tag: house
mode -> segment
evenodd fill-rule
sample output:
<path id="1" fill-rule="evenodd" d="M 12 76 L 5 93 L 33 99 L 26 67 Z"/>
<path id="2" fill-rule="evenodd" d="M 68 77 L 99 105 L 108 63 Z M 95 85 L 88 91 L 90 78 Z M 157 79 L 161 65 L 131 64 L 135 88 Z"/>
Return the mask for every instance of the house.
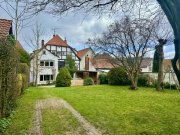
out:
<path id="1" fill-rule="evenodd" d="M 0 19 L 0 39 L 6 39 L 8 35 L 12 35 L 13 33 L 12 24 L 12 20 L 2 19 Z"/>
<path id="2" fill-rule="evenodd" d="M 151 58 L 144 58 L 142 61 L 140 68 L 142 73 L 145 73 L 152 72 L 153 63 L 153 59 Z"/>
<path id="3" fill-rule="evenodd" d="M 104 53 L 100 54 L 96 54 L 94 58 L 93 59 L 93 64 L 96 70 L 97 71 L 99 72 L 97 73 L 105 73 L 109 72 L 112 68 L 118 67 L 117 61 L 108 54 L 107 53 Z"/>
<path id="4" fill-rule="evenodd" d="M 87 48 L 77 51 L 77 54 L 80 59 L 80 69 L 76 72 L 76 76 L 74 77 L 79 78 L 86 79 L 84 78 L 89 77 L 93 78 L 94 82 L 97 83 L 97 72 L 93 64 L 93 59 L 95 55 L 94 51 L 90 48 Z"/>
<path id="5" fill-rule="evenodd" d="M 45 44 L 44 45 L 44 40 L 42 40 L 42 47 L 39 49 L 34 51 L 31 55 L 30 77 L 30 82 L 35 82 L 36 78 L 37 80 L 37 84 L 45 84 L 54 82 L 58 73 L 59 69 L 64 66 L 65 66 L 65 62 L 66 58 L 70 55 L 75 61 L 77 69 L 78 70 L 75 76 L 77 78 L 85 78 L 85 76 L 89 76 L 92 77 L 97 78 L 97 73 L 91 62 L 91 60 L 94 55 L 94 53 L 92 49 L 88 48 L 78 51 L 77 51 L 69 45 L 68 44 L 66 39 L 64 40 L 58 35 L 53 35 L 52 39 L 51 39 Z"/>

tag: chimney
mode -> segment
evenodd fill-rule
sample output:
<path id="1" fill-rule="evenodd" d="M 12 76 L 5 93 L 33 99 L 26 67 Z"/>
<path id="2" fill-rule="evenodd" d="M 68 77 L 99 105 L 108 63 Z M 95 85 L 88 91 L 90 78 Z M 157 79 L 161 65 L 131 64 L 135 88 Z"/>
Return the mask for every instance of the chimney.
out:
<path id="1" fill-rule="evenodd" d="M 66 36 L 64 42 L 67 44 Z"/>
<path id="2" fill-rule="evenodd" d="M 55 37 L 55 34 L 53 34 L 53 37 Z"/>
<path id="3" fill-rule="evenodd" d="M 42 40 L 41 43 L 41 47 L 44 48 L 44 40 Z"/>

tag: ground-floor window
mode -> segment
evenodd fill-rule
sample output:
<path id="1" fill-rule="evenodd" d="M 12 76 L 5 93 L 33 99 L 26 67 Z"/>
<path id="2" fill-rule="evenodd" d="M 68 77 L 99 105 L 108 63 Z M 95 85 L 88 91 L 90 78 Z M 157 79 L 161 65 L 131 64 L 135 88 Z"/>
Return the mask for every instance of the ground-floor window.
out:
<path id="1" fill-rule="evenodd" d="M 40 75 L 40 81 L 53 81 L 54 80 L 54 76 L 52 75 Z"/>

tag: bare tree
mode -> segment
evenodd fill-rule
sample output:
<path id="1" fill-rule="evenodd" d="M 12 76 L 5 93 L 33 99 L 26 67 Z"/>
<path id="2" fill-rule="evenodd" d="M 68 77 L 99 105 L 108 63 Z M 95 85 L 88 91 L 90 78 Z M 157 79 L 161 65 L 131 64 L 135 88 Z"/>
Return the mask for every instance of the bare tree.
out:
<path id="1" fill-rule="evenodd" d="M 42 46 L 41 47 L 41 42 L 45 42 L 42 40 L 41 41 L 42 37 L 43 33 L 44 35 L 44 29 L 43 31 L 42 25 L 37 22 L 36 21 L 35 27 L 36 28 L 32 29 L 33 37 L 29 39 L 30 40 L 25 42 L 28 44 L 30 45 L 28 46 L 33 46 L 34 50 L 32 58 L 31 63 L 32 70 L 29 71 L 32 73 L 33 77 L 33 85 L 36 86 L 37 86 L 37 80 L 39 71 L 40 73 L 39 68 L 40 64 L 39 60 L 40 60 L 42 54 L 40 53 Z"/>
<path id="2" fill-rule="evenodd" d="M 154 28 L 155 28 L 151 20 L 143 20 L 145 19 L 140 20 L 134 19 L 136 20 L 132 20 L 127 17 L 118 22 L 115 22 L 115 23 L 109 26 L 108 30 L 104 33 L 102 37 L 96 38 L 92 40 L 90 39 L 88 43 L 93 46 L 97 49 L 105 52 L 109 54 L 116 59 L 117 64 L 124 67 L 132 84 L 130 88 L 133 89 L 137 89 L 137 83 L 138 77 L 140 70 L 140 66 L 144 56 L 153 46 L 151 40 L 152 33 Z"/>
<path id="3" fill-rule="evenodd" d="M 29 0 L 2 0 L 1 3 L 0 8 L 4 10 L 9 16 L 12 19 L 15 26 L 15 37 L 16 41 L 18 39 L 18 35 L 22 28 L 27 27 L 30 22 L 26 20 L 32 19 L 32 15 L 29 14 L 28 9 Z"/>

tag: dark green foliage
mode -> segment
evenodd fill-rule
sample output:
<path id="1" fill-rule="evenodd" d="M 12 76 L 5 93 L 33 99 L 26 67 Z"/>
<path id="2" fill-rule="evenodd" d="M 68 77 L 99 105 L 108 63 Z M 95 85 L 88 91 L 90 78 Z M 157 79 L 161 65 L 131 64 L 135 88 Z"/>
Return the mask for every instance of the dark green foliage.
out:
<path id="1" fill-rule="evenodd" d="M 11 123 L 12 116 L 14 115 L 14 112 L 12 112 L 9 117 L 5 118 L 1 118 L 0 121 L 0 133 L 4 133 L 6 129 Z"/>
<path id="2" fill-rule="evenodd" d="M 26 51 L 21 48 L 16 48 L 18 52 L 21 64 L 22 63 L 26 63 L 28 66 L 30 62 L 30 56 Z"/>
<path id="3" fill-rule="evenodd" d="M 72 78 L 73 76 L 73 75 L 76 71 L 77 70 L 76 66 L 75 61 L 71 56 L 67 56 L 65 63 L 65 64 L 71 75 Z"/>
<path id="4" fill-rule="evenodd" d="M 138 86 L 147 86 L 145 87 L 149 86 L 149 80 L 147 75 L 140 75 L 138 78 Z"/>
<path id="5" fill-rule="evenodd" d="M 9 116 L 12 111 L 16 105 L 17 93 L 17 81 L 18 65 L 19 61 L 17 52 L 15 48 L 15 46 L 12 41 L 8 41 L 8 40 L 5 41 L 1 40 L 0 43 L 0 98 L 0 118 L 3 117 Z"/>
<path id="6" fill-rule="evenodd" d="M 106 73 L 101 73 L 98 78 L 100 84 L 108 84 L 108 80 L 107 75 Z"/>
<path id="7" fill-rule="evenodd" d="M 18 73 L 21 74 L 22 78 L 22 82 L 21 95 L 23 93 L 26 88 L 28 88 L 29 74 L 29 66 L 25 63 L 20 63 L 18 69 Z"/>
<path id="8" fill-rule="evenodd" d="M 87 85 L 93 85 L 94 83 L 93 79 L 89 77 L 88 76 L 85 80 L 84 78 L 84 83 L 85 87 Z"/>
<path id="9" fill-rule="evenodd" d="M 176 90 L 177 88 L 175 84 L 173 84 L 169 85 L 171 84 L 167 82 L 165 83 L 164 84 L 164 89 L 171 89 Z"/>
<path id="10" fill-rule="evenodd" d="M 159 55 L 157 51 L 157 49 L 154 54 L 153 65 L 152 72 L 157 73 L 158 73 L 159 69 Z"/>
<path id="11" fill-rule="evenodd" d="M 66 67 L 62 67 L 64 68 L 61 68 L 56 78 L 56 87 L 67 87 L 71 86 L 71 76 L 67 68 Z"/>
<path id="12" fill-rule="evenodd" d="M 122 67 L 116 67 L 118 68 L 114 68 L 109 71 L 107 76 L 108 78 L 108 83 L 111 85 L 129 85 L 130 83 L 130 79 L 129 81 L 128 76 L 124 68 Z"/>
<path id="13" fill-rule="evenodd" d="M 138 86 L 149 86 L 148 76 L 146 75 L 140 75 L 138 78 Z"/>

